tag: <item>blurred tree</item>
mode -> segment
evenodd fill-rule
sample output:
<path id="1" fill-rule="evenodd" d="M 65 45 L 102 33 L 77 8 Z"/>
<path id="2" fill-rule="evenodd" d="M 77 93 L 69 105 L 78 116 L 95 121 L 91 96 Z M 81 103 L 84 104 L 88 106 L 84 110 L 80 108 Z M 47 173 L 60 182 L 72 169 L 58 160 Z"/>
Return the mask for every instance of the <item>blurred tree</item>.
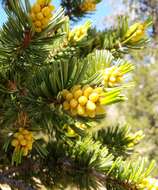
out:
<path id="1" fill-rule="evenodd" d="M 123 112 L 124 118 L 128 124 L 130 124 L 134 131 L 140 129 L 144 131 L 145 135 L 144 141 L 139 149 L 142 155 L 146 155 L 149 159 L 156 158 L 157 161 L 158 159 L 158 150 L 157 152 L 158 140 L 157 138 L 158 134 L 158 85 L 157 87 L 158 81 L 158 65 L 156 59 L 157 61 L 157 51 L 158 51 L 157 47 L 151 47 L 146 50 L 146 51 L 142 53 L 138 53 L 134 56 L 133 61 L 135 61 L 139 63 L 136 68 L 134 75 L 135 86 L 133 90 L 134 92 L 134 97 L 133 95 L 129 93 L 128 96 L 128 103 L 125 105 L 123 105 Z"/>
<path id="2" fill-rule="evenodd" d="M 138 0 L 140 1 L 136 0 L 123 0 L 123 2 L 129 5 L 131 9 L 135 9 L 133 10 L 135 11 L 137 16 L 141 16 L 141 18 L 144 17 L 148 16 L 152 16 L 153 20 L 153 35 L 156 36 L 158 35 L 158 0 Z"/>

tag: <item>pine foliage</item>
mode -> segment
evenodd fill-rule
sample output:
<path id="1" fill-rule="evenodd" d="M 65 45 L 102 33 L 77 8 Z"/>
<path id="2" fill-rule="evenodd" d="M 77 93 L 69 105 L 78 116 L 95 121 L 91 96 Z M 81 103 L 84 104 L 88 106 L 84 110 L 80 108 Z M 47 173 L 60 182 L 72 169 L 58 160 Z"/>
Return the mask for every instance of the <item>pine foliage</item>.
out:
<path id="1" fill-rule="evenodd" d="M 134 70 L 134 65 L 125 60 L 122 56 L 124 52 L 128 54 L 130 49 L 138 49 L 144 47 L 148 39 L 145 35 L 145 31 L 151 21 L 148 21 L 129 27 L 127 19 L 123 17 L 119 19 L 119 25 L 112 31 L 106 31 L 101 35 L 104 38 L 102 46 L 90 48 L 83 53 L 83 49 L 92 46 L 93 40 L 87 33 L 92 24 L 88 21 L 82 26 L 71 29 L 69 19 L 65 14 L 62 7 L 52 13 L 50 1 L 42 0 L 38 0 L 33 6 L 27 1 L 8 0 L 9 6 L 5 6 L 5 10 L 8 16 L 7 22 L 2 27 L 0 33 L 1 37 L 0 42 L 0 76 L 1 80 L 0 89 L 0 122 L 1 128 L 0 135 L 2 156 L 0 156 L 0 162 L 1 166 L 0 175 L 0 182 L 9 184 L 12 188 L 25 189 L 37 189 L 38 184 L 35 178 L 39 178 L 48 188 L 64 189 L 72 185 L 81 189 L 98 189 L 103 186 L 110 190 L 135 190 L 140 189 L 144 179 L 148 177 L 154 165 L 154 162 L 148 164 L 143 158 L 135 162 L 124 159 L 131 153 L 142 137 L 142 133 L 130 134 L 128 127 L 119 127 L 98 130 L 106 115 L 107 106 L 126 100 L 124 91 L 132 85 L 130 73 Z M 73 6 L 81 6 L 84 2 L 77 1 Z M 34 13 L 39 20 L 34 20 Z M 47 21 L 43 20 L 49 18 Z"/>

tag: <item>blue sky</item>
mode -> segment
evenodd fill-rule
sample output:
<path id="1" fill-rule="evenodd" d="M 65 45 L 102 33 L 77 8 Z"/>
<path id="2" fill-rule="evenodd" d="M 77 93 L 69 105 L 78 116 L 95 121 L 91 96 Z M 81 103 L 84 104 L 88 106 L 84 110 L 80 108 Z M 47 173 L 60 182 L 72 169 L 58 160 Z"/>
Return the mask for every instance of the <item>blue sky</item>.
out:
<path id="1" fill-rule="evenodd" d="M 96 25 L 98 29 L 100 29 L 104 28 L 104 26 L 103 21 L 105 17 L 106 16 L 112 13 L 113 9 L 109 2 L 111 1 L 108 0 L 103 0 L 102 2 L 97 5 L 97 10 L 94 14 L 90 15 L 87 17 L 82 19 L 79 23 L 80 24 L 82 24 L 87 19 L 93 20 L 92 21 L 92 22 L 95 27 Z M 5 13 L 1 5 L 0 6 L 0 26 L 5 22 L 7 18 L 6 17 Z M 53 3 L 56 7 L 56 8 L 59 7 L 60 3 L 60 0 L 56 0 L 52 1 Z M 35 2 L 35 0 L 31 0 L 31 3 Z"/>

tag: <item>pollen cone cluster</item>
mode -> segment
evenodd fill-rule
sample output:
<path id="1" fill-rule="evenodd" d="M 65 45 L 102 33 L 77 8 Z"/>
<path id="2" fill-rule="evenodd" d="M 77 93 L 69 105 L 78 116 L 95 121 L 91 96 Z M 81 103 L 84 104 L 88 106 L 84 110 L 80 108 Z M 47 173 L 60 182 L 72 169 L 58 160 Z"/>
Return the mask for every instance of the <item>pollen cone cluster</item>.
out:
<path id="1" fill-rule="evenodd" d="M 65 89 L 62 92 L 62 96 L 64 101 L 63 104 L 63 109 L 68 112 L 73 116 L 74 116 L 78 115 L 82 117 L 86 117 L 95 118 L 96 115 L 100 115 L 105 114 L 105 110 L 103 106 L 100 104 L 101 96 L 102 92 L 103 94 L 103 89 L 102 87 L 98 87 L 94 88 L 88 85 L 81 87 L 81 85 L 77 85 L 72 88 L 71 89 L 70 91 Z"/>
<path id="2" fill-rule="evenodd" d="M 33 141 L 33 137 L 32 132 L 29 131 L 23 128 L 19 128 L 19 131 L 18 132 L 14 134 L 14 137 L 11 143 L 12 146 L 15 147 L 15 151 L 22 151 L 23 156 L 27 156 L 30 150 L 32 150 Z"/>
<path id="3" fill-rule="evenodd" d="M 103 74 L 103 83 L 105 86 L 112 87 L 116 86 L 123 81 L 123 75 L 119 70 L 118 68 L 114 67 L 110 68 L 107 68 Z"/>
<path id="4" fill-rule="evenodd" d="M 81 10 L 84 11 L 95 11 L 96 9 L 96 2 L 93 0 L 85 0 L 80 7 Z"/>
<path id="5" fill-rule="evenodd" d="M 91 22 L 90 21 L 86 21 L 88 22 L 85 22 L 85 24 L 81 26 L 79 26 L 75 28 L 71 31 L 69 32 L 68 36 L 68 40 L 71 41 L 78 42 L 82 40 L 83 38 L 87 36 L 87 32 L 88 30 L 91 26 Z"/>
<path id="6" fill-rule="evenodd" d="M 145 34 L 146 25 L 143 23 L 136 23 L 131 26 L 130 27 L 127 32 L 126 35 L 126 37 L 130 37 L 131 36 L 130 42 L 131 41 L 132 42 L 136 42 L 144 38 Z"/>
<path id="7" fill-rule="evenodd" d="M 37 0 L 37 1 L 33 6 L 31 9 L 31 14 L 30 12 L 31 19 L 33 23 L 34 29 L 35 27 L 35 32 L 39 33 L 40 32 L 48 26 L 49 22 L 52 17 L 52 12 L 55 8 L 50 3 L 49 4 L 47 0 Z"/>
<path id="8" fill-rule="evenodd" d="M 158 190 L 158 180 L 154 178 L 149 177 L 145 179 L 144 179 L 140 186 L 142 188 L 140 189 L 149 190 Z"/>
<path id="9" fill-rule="evenodd" d="M 67 132 L 67 136 L 72 137 L 77 137 L 78 135 L 69 125 L 65 124 L 64 126 L 64 130 L 65 128 Z M 76 128 L 78 128 L 82 130 L 86 130 L 87 128 L 85 124 L 78 122 L 75 123 Z"/>

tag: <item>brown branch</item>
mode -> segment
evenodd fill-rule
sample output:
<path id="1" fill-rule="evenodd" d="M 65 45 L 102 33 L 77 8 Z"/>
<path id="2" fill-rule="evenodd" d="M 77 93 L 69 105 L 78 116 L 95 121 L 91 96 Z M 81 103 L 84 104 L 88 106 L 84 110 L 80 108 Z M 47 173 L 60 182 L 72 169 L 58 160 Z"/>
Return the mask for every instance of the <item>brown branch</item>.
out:
<path id="1" fill-rule="evenodd" d="M 24 49 L 28 47 L 31 42 L 32 34 L 31 36 L 31 31 L 29 30 L 25 30 L 24 35 L 23 47 Z"/>
<path id="2" fill-rule="evenodd" d="M 35 189 L 25 184 L 22 180 L 18 180 L 12 179 L 3 175 L 4 174 L 0 174 L 0 183 L 2 184 L 6 184 L 14 188 L 16 188 L 20 190 L 35 190 Z"/>
<path id="3" fill-rule="evenodd" d="M 9 167 L 9 169 L 5 170 L 3 170 L 3 176 L 13 175 L 11 174 L 15 173 L 21 173 L 33 171 L 38 171 L 38 169 L 40 166 L 39 162 L 36 161 L 36 162 L 30 159 L 26 160 L 23 162 L 23 164 L 16 166 Z"/>
<path id="4" fill-rule="evenodd" d="M 22 165 L 9 167 L 9 168 L 5 170 L 6 169 L 2 169 L 0 173 L 0 183 L 3 184 L 7 184 L 12 187 L 15 188 L 19 189 L 20 190 L 35 190 L 34 188 L 26 184 L 25 183 L 25 182 L 21 180 L 13 179 L 13 174 L 15 174 L 17 173 L 18 175 L 27 173 L 33 171 L 34 171 L 38 172 L 40 169 L 40 165 L 38 161 L 34 161 L 30 159 L 29 159 L 24 162 L 23 163 Z"/>

